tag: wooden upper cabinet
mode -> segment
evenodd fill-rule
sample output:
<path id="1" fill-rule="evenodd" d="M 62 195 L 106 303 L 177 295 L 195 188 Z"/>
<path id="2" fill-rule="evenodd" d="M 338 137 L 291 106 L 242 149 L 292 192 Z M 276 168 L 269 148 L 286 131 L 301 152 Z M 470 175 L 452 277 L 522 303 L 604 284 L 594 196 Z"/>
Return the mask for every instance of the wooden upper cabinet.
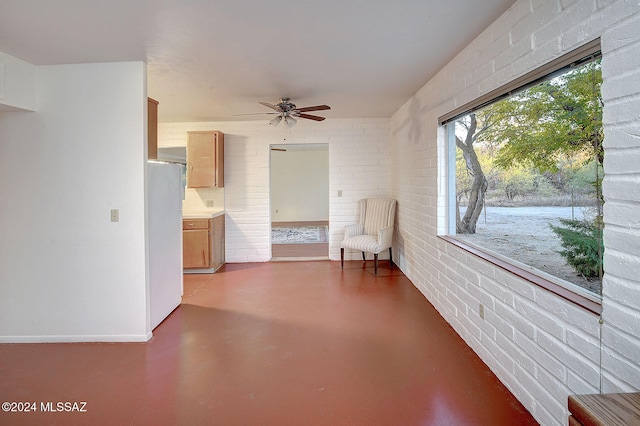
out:
<path id="1" fill-rule="evenodd" d="M 148 159 L 155 160 L 158 158 L 158 151 L 157 147 L 158 143 L 158 101 L 148 98 Z"/>
<path id="2" fill-rule="evenodd" d="M 224 134 L 219 131 L 193 131 L 188 132 L 187 147 L 187 186 L 190 188 L 222 188 L 224 185 Z"/>

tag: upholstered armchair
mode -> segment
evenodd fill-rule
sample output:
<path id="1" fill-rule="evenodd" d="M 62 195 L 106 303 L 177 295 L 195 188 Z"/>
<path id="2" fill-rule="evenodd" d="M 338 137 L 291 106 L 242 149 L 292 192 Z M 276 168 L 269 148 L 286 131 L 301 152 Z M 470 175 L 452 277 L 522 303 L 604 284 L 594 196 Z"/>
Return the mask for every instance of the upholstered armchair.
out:
<path id="1" fill-rule="evenodd" d="M 362 252 L 363 261 L 366 262 L 366 253 L 373 253 L 374 257 L 374 272 L 377 276 L 378 264 L 378 254 L 388 249 L 389 253 L 390 270 L 393 266 L 392 253 L 392 244 L 394 225 L 396 207 L 397 201 L 391 198 L 367 198 L 359 201 L 360 218 L 359 223 L 345 226 L 344 239 L 341 244 L 341 268 L 344 269 L 344 249 L 358 250 Z"/>

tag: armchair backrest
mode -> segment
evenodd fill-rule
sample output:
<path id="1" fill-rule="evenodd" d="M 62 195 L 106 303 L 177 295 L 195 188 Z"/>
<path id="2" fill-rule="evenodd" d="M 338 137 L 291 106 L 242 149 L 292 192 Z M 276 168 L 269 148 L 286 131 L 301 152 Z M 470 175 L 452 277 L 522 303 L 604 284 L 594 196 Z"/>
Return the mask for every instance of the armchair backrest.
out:
<path id="1" fill-rule="evenodd" d="M 397 200 L 390 198 L 368 198 L 359 201 L 360 213 L 360 223 L 364 225 L 364 233 L 370 235 L 377 235 L 379 230 L 394 225 Z"/>

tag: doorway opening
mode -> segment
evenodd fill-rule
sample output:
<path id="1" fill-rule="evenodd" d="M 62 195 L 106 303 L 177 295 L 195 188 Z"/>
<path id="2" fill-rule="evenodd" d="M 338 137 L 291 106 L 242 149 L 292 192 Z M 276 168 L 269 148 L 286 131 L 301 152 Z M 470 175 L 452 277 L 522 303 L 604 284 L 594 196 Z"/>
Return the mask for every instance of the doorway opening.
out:
<path id="1" fill-rule="evenodd" d="M 271 231 L 272 260 L 295 260 L 328 259 L 329 246 L 328 242 L 329 210 L 329 144 L 277 144 L 270 147 L 270 175 Z"/>

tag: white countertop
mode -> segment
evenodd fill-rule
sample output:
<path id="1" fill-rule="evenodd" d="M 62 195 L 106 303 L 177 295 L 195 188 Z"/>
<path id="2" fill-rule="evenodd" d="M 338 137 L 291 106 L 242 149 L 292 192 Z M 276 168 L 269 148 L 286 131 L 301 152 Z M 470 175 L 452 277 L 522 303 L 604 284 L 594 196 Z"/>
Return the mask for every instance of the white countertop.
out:
<path id="1" fill-rule="evenodd" d="M 216 217 L 225 213 L 225 210 L 217 210 L 213 211 L 195 211 L 183 212 L 183 219 L 205 219 L 212 218 Z"/>

